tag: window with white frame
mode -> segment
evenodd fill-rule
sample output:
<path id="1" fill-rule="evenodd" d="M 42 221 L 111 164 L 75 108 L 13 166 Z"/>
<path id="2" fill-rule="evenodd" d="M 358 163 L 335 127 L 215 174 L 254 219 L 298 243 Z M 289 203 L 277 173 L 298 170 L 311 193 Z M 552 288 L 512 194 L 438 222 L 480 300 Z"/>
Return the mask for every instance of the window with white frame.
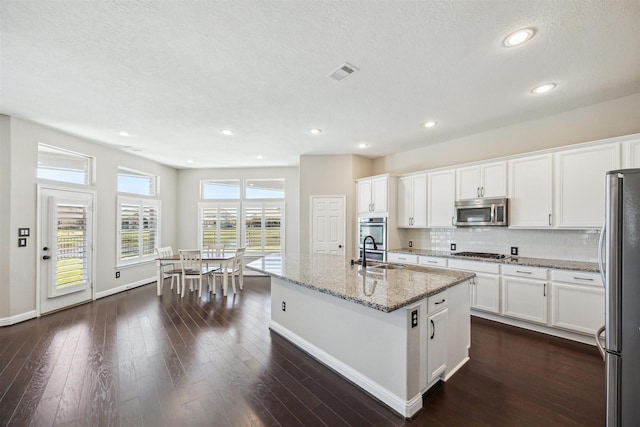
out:
<path id="1" fill-rule="evenodd" d="M 247 254 L 264 255 L 271 253 L 278 253 L 283 252 L 284 220 L 284 203 L 263 202 L 259 203 L 248 202 L 244 204 L 243 214 L 244 222 L 244 240 Z"/>
<path id="2" fill-rule="evenodd" d="M 200 240 L 200 248 L 206 249 L 210 244 L 224 244 L 226 250 L 234 250 L 237 248 L 238 236 L 238 223 L 240 208 L 239 203 L 199 203 L 199 210 Z"/>
<path id="3" fill-rule="evenodd" d="M 261 255 L 283 251 L 285 229 L 284 224 L 284 179 L 276 178 L 274 179 L 247 179 L 205 180 L 201 181 L 201 199 L 213 201 L 199 203 L 199 246 L 205 248 L 210 244 L 225 244 L 226 249 L 244 246 L 248 255 Z M 231 203 L 229 199 L 238 199 L 239 203 Z"/>
<path id="4" fill-rule="evenodd" d="M 117 242 L 117 265 L 120 266 L 155 260 L 155 248 L 160 245 L 160 201 L 118 196 L 118 206 L 117 219 L 119 226 Z"/>
<path id="5" fill-rule="evenodd" d="M 93 183 L 93 165 L 94 161 L 93 157 L 88 156 L 48 145 L 40 143 L 38 145 L 37 178 L 75 184 L 89 185 Z"/>
<path id="6" fill-rule="evenodd" d="M 157 196 L 157 190 L 158 176 L 122 167 L 118 167 L 118 193 L 134 194 L 146 196 Z"/>

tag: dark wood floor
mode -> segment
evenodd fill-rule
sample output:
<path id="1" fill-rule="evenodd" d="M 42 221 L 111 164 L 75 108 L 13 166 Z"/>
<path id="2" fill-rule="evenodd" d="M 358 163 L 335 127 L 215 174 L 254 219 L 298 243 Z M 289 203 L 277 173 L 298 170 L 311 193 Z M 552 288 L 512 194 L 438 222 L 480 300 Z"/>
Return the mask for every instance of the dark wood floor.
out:
<path id="1" fill-rule="evenodd" d="M 149 285 L 17 325 L 0 328 L 0 425 L 159 426 L 203 425 L 218 426 L 316 426 L 398 426 L 403 425 L 464 426 L 603 426 L 605 414 L 604 367 L 596 348 L 473 318 L 471 361 L 424 400 L 424 408 L 414 420 L 405 422 L 384 406 L 269 330 L 270 294 L 268 278 L 246 278 L 244 292 L 234 297 L 216 296 L 204 302 L 190 295 L 181 300 L 168 291 L 161 297 L 155 296 L 155 284 Z"/>

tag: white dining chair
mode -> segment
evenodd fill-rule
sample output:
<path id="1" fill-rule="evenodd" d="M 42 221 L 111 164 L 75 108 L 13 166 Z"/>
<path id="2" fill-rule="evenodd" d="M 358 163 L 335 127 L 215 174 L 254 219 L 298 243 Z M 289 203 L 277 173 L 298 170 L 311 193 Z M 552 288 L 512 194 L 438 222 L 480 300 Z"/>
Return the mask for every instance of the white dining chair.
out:
<path id="1" fill-rule="evenodd" d="M 198 294 L 201 298 L 202 294 L 203 281 L 206 277 L 208 285 L 213 273 L 219 269 L 215 268 L 210 268 L 204 265 L 202 259 L 202 255 L 200 250 L 185 250 L 179 249 L 182 274 L 182 289 L 181 296 L 184 297 L 186 285 L 186 281 L 190 279 L 190 290 L 193 291 L 193 281 L 198 281 Z"/>
<path id="2" fill-rule="evenodd" d="M 177 293 L 180 293 L 181 274 L 182 272 L 181 268 L 176 267 L 177 262 L 175 263 L 170 263 L 160 264 L 160 269 L 162 273 L 162 280 L 164 281 L 165 278 L 171 278 L 170 288 L 173 289 L 175 281 L 176 285 Z M 158 258 L 165 258 L 173 256 L 173 251 L 171 246 L 166 247 L 156 248 L 155 247 L 155 251 Z"/>
<path id="3" fill-rule="evenodd" d="M 233 293 L 236 294 L 235 274 L 239 274 L 238 275 L 239 286 L 242 291 L 243 287 L 243 259 L 246 248 L 237 248 L 235 251 L 234 257 L 230 264 L 224 266 L 219 270 L 215 272 L 214 277 L 214 292 L 215 290 L 215 277 L 220 277 L 222 282 L 224 276 L 223 276 L 226 270 L 226 274 L 231 275 L 231 278 Z"/>

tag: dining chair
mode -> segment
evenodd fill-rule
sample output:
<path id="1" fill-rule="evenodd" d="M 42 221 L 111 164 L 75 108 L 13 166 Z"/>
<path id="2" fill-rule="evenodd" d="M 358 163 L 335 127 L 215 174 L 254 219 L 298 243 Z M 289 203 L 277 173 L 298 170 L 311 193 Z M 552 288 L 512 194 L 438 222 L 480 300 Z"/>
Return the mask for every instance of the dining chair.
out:
<path id="1" fill-rule="evenodd" d="M 210 268 L 203 264 L 201 251 L 197 249 L 195 250 L 187 250 L 179 249 L 182 273 L 182 289 L 181 296 L 184 297 L 186 285 L 186 281 L 190 279 L 190 290 L 193 291 L 193 281 L 198 280 L 198 296 L 202 296 L 203 281 L 206 277 L 208 285 L 213 273 L 219 269 L 215 268 Z"/>
<path id="2" fill-rule="evenodd" d="M 172 290 L 174 286 L 174 282 L 176 282 L 176 288 L 178 293 L 180 293 L 180 289 L 181 277 L 182 270 L 180 268 L 176 268 L 176 263 L 167 263 L 165 264 L 161 264 L 159 268 L 162 272 L 162 280 L 164 281 L 165 278 L 171 277 L 171 283 L 170 287 Z M 164 258 L 168 257 L 173 256 L 173 251 L 171 246 L 166 247 L 156 248 L 155 247 L 155 251 L 158 258 Z"/>
<path id="3" fill-rule="evenodd" d="M 220 277 L 222 282 L 225 271 L 226 270 L 227 275 L 231 275 L 231 279 L 233 291 L 234 295 L 236 292 L 235 275 L 238 274 L 239 279 L 239 286 L 241 291 L 243 288 L 243 259 L 246 248 L 242 247 L 235 250 L 235 254 L 233 259 L 230 263 L 230 265 L 225 265 L 219 270 L 215 272 L 214 277 L 214 292 L 215 290 L 215 278 L 216 276 Z"/>

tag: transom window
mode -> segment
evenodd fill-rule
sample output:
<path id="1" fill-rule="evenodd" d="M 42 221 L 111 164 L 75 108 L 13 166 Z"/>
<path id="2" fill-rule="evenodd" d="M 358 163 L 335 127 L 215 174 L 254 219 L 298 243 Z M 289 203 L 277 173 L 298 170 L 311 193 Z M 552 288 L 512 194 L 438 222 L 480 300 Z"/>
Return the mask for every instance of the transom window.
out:
<path id="1" fill-rule="evenodd" d="M 93 159 L 92 157 L 77 153 L 40 143 L 38 145 L 38 155 L 37 178 L 76 184 L 88 185 L 92 184 L 93 164 Z"/>
<path id="2" fill-rule="evenodd" d="M 201 183 L 201 198 L 205 200 L 239 200 L 241 195 L 240 190 L 240 185 L 241 181 L 238 179 L 229 179 L 227 180 L 203 180 Z"/>
<path id="3" fill-rule="evenodd" d="M 245 196 L 248 199 L 284 199 L 284 179 L 246 179 Z"/>
<path id="4" fill-rule="evenodd" d="M 155 175 L 145 173 L 122 167 L 118 167 L 118 192 L 121 193 L 134 194 L 148 196 L 156 196 L 158 177 Z"/>

